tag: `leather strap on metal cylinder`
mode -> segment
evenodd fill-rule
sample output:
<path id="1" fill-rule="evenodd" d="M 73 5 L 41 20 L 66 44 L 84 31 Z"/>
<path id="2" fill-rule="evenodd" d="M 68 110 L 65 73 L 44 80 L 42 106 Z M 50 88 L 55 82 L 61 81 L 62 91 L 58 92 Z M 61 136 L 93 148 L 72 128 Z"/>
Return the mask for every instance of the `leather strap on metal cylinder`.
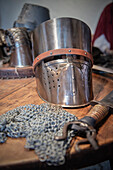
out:
<path id="1" fill-rule="evenodd" d="M 42 53 L 36 57 L 33 63 L 33 67 L 35 67 L 35 65 L 36 65 L 44 59 L 51 56 L 62 55 L 75 55 L 73 54 L 77 55 L 80 55 L 90 59 L 92 63 L 93 66 L 93 58 L 91 54 L 86 51 L 81 49 L 69 48 L 63 48 L 61 49 L 56 49 L 47 51 L 43 53 Z"/>

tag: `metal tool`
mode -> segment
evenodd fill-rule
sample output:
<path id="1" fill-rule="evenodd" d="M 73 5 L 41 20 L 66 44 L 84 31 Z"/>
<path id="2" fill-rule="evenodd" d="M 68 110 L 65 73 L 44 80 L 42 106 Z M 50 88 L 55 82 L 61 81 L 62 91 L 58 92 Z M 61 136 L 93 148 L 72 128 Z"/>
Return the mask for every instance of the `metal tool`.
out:
<path id="1" fill-rule="evenodd" d="M 107 73 L 113 74 L 113 70 L 109 68 L 101 67 L 103 66 L 93 65 L 92 69 L 95 70 L 102 72 Z"/>
<path id="2" fill-rule="evenodd" d="M 78 121 L 70 122 L 64 125 L 63 132 L 62 136 L 56 136 L 55 139 L 58 140 L 65 140 L 67 136 L 68 130 L 75 130 L 75 136 L 79 136 L 84 138 L 86 139 L 77 142 L 75 146 L 76 151 L 81 151 L 80 147 L 78 146 L 80 145 L 89 143 L 94 149 L 98 149 L 98 144 L 96 138 L 96 129 L 94 128 L 97 124 L 98 123 L 103 119 L 104 119 L 109 112 L 109 109 L 112 108 L 113 108 L 113 92 L 112 90 L 109 94 L 100 101 L 92 101 L 91 104 L 94 105 L 95 105 L 90 111 L 87 116 L 84 117 Z"/>

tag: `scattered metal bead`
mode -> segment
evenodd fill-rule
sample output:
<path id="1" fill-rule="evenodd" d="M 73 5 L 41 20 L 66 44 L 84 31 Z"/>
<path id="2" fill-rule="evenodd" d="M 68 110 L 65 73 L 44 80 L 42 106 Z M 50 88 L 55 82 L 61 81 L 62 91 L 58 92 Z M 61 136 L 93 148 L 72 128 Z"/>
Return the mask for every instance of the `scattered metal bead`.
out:
<path id="1" fill-rule="evenodd" d="M 4 132 L 0 132 L 0 143 L 5 143 L 7 139 L 6 134 Z"/>
<path id="2" fill-rule="evenodd" d="M 73 131 L 69 131 L 67 139 L 64 141 L 56 141 L 53 137 L 62 135 L 62 130 L 65 123 L 71 121 L 75 121 L 76 117 L 66 111 L 61 107 L 48 104 L 49 103 L 43 103 L 45 104 L 37 105 L 32 105 L 34 104 L 29 105 L 21 106 L 0 116 L 0 143 L 4 143 L 7 139 L 7 135 L 8 136 L 13 138 L 26 137 L 26 143 L 25 148 L 28 149 L 34 149 L 36 154 L 38 155 L 39 159 L 41 162 L 45 162 L 49 165 L 53 165 L 56 166 L 64 164 L 65 160 L 66 151 L 69 147 L 71 140 L 73 136 Z"/>

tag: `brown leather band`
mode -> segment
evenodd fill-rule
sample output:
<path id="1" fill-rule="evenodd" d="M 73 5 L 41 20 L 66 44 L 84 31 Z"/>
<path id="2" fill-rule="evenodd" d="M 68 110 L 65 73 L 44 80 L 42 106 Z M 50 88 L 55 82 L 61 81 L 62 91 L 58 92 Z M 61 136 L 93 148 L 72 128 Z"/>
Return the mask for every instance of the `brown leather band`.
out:
<path id="1" fill-rule="evenodd" d="M 82 49 L 68 48 L 63 48 L 61 49 L 56 49 L 52 50 L 42 53 L 36 57 L 33 63 L 33 67 L 36 67 L 34 66 L 42 60 L 46 58 L 51 56 L 62 55 L 68 54 L 73 55 L 73 54 L 78 55 L 79 55 L 89 58 L 91 61 L 93 66 L 93 58 L 91 54 L 86 51 L 82 50 Z"/>

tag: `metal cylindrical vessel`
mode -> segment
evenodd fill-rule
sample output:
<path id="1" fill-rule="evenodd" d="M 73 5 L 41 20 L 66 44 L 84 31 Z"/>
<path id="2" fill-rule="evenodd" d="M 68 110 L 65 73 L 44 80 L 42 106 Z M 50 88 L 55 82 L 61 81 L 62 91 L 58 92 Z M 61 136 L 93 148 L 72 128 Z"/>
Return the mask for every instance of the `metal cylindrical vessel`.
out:
<path id="1" fill-rule="evenodd" d="M 31 47 L 31 42 L 26 28 L 11 28 L 6 31 L 6 33 L 10 40 L 12 48 L 11 47 L 11 51 L 10 66 L 13 67 L 20 67 L 31 66 L 33 62 Z"/>
<path id="2" fill-rule="evenodd" d="M 34 38 L 34 44 L 35 56 L 36 56 L 46 51 L 53 50 L 51 49 L 69 48 L 74 48 L 83 49 L 90 53 L 91 53 L 91 32 L 89 27 L 83 22 L 79 20 L 72 18 L 54 18 L 56 19 L 49 20 L 41 24 L 34 30 L 34 35 L 33 40 Z"/>
<path id="3" fill-rule="evenodd" d="M 72 18 L 55 18 L 55 19 L 47 21 L 43 23 L 35 29 L 34 34 L 34 42 L 35 56 L 39 55 L 34 61 L 34 69 L 36 78 L 37 86 L 37 90 L 41 98 L 46 101 L 50 103 L 58 104 L 67 107 L 79 107 L 88 104 L 93 97 L 92 86 L 92 74 L 91 69 L 92 65 L 91 46 L 91 32 L 88 26 L 83 22 L 79 20 Z"/>

